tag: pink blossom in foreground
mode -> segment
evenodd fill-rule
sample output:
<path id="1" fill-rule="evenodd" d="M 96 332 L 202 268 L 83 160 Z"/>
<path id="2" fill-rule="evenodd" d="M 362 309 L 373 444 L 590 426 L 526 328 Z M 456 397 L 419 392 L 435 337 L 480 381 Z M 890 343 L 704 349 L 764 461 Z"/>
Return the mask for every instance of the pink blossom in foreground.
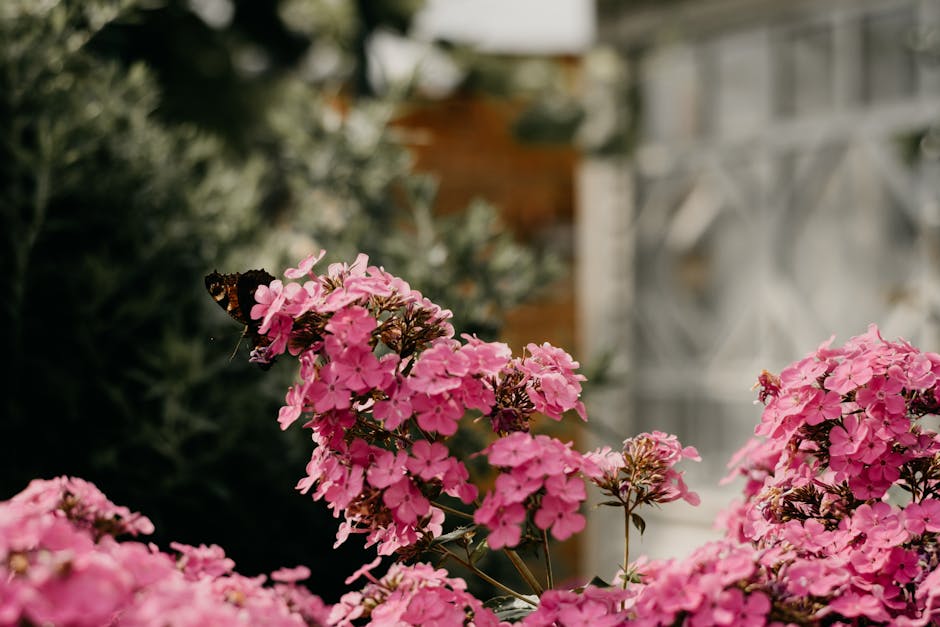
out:
<path id="1" fill-rule="evenodd" d="M 553 627 L 561 625 L 581 625 L 587 627 L 612 627 L 626 623 L 637 592 L 637 588 L 626 590 L 618 588 L 602 588 L 589 585 L 579 591 L 555 590 L 546 591 L 540 599 L 538 608 L 521 622 L 527 627 Z"/>
<path id="2" fill-rule="evenodd" d="M 264 576 L 249 579 L 233 572 L 234 564 L 219 547 L 194 547 L 173 543 L 177 557 L 140 542 L 115 540 L 115 536 L 152 532 L 152 526 L 147 518 L 110 502 L 94 485 L 76 478 L 61 477 L 49 481 L 35 480 L 21 493 L 0 504 L 0 624 L 141 627 L 170 624 L 176 627 L 246 624 L 297 627 L 324 625 L 329 608 L 316 596 L 294 583 L 310 576 L 307 569 L 280 570 L 271 576 L 280 583 L 266 587 Z"/>
<path id="3" fill-rule="evenodd" d="M 343 627 L 354 625 L 370 625 L 377 627 L 404 625 L 421 625 L 493 627 L 503 625 L 490 610 L 484 608 L 482 603 L 466 591 L 466 584 L 462 579 L 450 577 L 446 570 L 433 568 L 430 564 L 418 563 L 410 566 L 394 563 L 382 578 L 375 578 L 367 570 L 361 572 L 370 580 L 361 590 L 347 593 L 332 609 L 329 616 L 329 624 Z M 352 578 L 346 582 L 352 583 Z"/>

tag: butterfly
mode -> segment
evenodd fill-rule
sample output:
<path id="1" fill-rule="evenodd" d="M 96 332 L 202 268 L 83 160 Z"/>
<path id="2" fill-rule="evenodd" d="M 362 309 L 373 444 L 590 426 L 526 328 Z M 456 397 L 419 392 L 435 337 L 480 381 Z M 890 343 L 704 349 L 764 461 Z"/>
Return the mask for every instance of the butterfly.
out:
<path id="1" fill-rule="evenodd" d="M 205 286 L 211 297 L 234 319 L 245 326 L 242 337 L 248 339 L 252 352 L 267 345 L 267 339 L 261 336 L 259 332 L 260 320 L 253 320 L 250 315 L 251 308 L 256 302 L 254 296 L 259 285 L 268 285 L 276 278 L 261 268 L 240 273 L 222 274 L 216 271 L 205 276 Z M 262 363 L 262 367 L 271 365 Z"/>

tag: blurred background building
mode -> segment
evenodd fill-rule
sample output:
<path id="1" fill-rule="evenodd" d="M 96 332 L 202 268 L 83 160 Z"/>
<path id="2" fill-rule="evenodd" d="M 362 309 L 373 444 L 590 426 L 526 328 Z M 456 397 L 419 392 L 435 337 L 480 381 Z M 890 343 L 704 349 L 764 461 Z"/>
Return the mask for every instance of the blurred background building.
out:
<path id="1" fill-rule="evenodd" d="M 630 140 L 623 148 L 586 156 L 580 171 L 578 215 L 578 299 L 585 360 L 613 353 L 608 386 L 592 398 L 592 417 L 613 432 L 667 431 L 699 449 L 704 461 L 687 465 L 689 482 L 702 495 L 703 507 L 669 506 L 653 517 L 639 552 L 659 556 L 681 554 L 719 532 L 709 529 L 715 513 L 734 493 L 717 488 L 726 461 L 747 439 L 760 415 L 751 386 L 762 368 L 778 372 L 835 333 L 839 343 L 877 323 L 886 337 L 902 336 L 928 349 L 938 349 L 940 278 L 940 178 L 936 124 L 940 121 L 940 67 L 925 46 L 940 26 L 940 3 L 915 0 L 724 0 L 628 3 L 602 0 L 598 3 L 598 43 L 610 50 L 629 89 L 621 92 L 620 108 L 632 114 Z M 621 533 L 622 520 L 595 519 L 587 570 L 609 574 L 617 565 L 604 539 Z"/>

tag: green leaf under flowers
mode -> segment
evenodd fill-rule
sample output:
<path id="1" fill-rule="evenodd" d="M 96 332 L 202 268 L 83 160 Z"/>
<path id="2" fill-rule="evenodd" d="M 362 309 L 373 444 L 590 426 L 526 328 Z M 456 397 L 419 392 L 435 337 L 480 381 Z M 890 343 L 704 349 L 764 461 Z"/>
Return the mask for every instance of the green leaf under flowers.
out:
<path id="1" fill-rule="evenodd" d="M 534 595 L 527 595 L 526 598 L 531 600 L 533 604 L 527 603 L 515 597 L 509 596 L 500 596 L 491 598 L 484 603 L 484 607 L 493 610 L 500 620 L 513 622 L 523 619 L 534 611 L 538 604 L 538 597 Z"/>
<path id="2" fill-rule="evenodd" d="M 474 548 L 470 555 L 470 563 L 474 564 L 482 558 L 486 553 L 489 549 L 488 545 L 485 539 L 478 543 Z"/>
<path id="3" fill-rule="evenodd" d="M 578 587 L 573 589 L 573 591 L 580 594 L 588 587 L 586 586 L 592 586 L 600 588 L 609 588 L 613 586 L 609 583 L 599 577 L 595 575 L 588 583 L 583 586 Z"/>
<path id="4" fill-rule="evenodd" d="M 458 527 L 450 532 L 437 537 L 431 542 L 431 547 L 452 542 L 471 534 L 475 533 L 476 525 L 467 525 Z"/>

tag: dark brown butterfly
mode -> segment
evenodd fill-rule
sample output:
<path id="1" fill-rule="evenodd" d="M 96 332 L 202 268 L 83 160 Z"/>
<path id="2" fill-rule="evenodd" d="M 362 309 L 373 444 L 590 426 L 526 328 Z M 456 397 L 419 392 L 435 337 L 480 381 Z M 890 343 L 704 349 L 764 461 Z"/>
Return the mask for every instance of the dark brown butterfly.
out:
<path id="1" fill-rule="evenodd" d="M 252 352 L 267 345 L 267 341 L 259 333 L 260 320 L 253 320 L 250 315 L 251 308 L 256 302 L 254 296 L 259 285 L 268 285 L 276 278 L 261 268 L 242 273 L 222 274 L 216 271 L 206 275 L 205 280 L 206 289 L 210 295 L 231 317 L 245 326 L 243 337 L 248 338 Z M 262 362 L 262 366 L 269 365 Z"/>

